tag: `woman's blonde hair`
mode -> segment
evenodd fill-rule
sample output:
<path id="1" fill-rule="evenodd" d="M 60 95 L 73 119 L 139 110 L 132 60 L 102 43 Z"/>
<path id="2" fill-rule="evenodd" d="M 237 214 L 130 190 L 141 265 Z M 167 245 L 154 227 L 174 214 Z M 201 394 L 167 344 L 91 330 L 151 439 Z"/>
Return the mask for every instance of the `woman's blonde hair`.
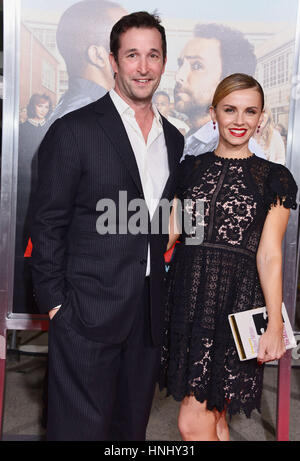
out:
<path id="1" fill-rule="evenodd" d="M 240 90 L 254 88 L 260 93 L 262 102 L 262 109 L 263 111 L 265 102 L 264 99 L 264 93 L 262 88 L 258 81 L 252 77 L 246 74 L 240 73 L 236 73 L 231 75 L 230 75 L 221 81 L 218 85 L 215 91 L 212 103 L 212 106 L 215 108 L 220 101 L 228 95 L 235 91 Z"/>

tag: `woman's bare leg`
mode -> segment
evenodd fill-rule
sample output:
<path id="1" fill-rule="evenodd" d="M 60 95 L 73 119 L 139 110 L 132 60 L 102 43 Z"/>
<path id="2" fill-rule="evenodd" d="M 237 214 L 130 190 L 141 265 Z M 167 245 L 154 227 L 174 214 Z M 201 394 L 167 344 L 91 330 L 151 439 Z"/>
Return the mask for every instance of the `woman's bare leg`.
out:
<path id="1" fill-rule="evenodd" d="M 188 396 L 182 402 L 180 408 L 178 420 L 178 428 L 184 441 L 219 441 L 217 430 L 217 424 L 220 419 L 220 413 L 213 411 L 207 410 L 206 405 L 206 401 L 201 403 L 192 396 Z M 223 436 L 223 431 L 221 435 Z"/>
<path id="2" fill-rule="evenodd" d="M 218 437 L 220 441 L 229 441 L 230 439 L 229 432 L 229 428 L 226 419 L 226 410 L 223 410 L 221 413 L 217 412 L 219 416 L 218 417 L 217 426 L 216 428 Z"/>

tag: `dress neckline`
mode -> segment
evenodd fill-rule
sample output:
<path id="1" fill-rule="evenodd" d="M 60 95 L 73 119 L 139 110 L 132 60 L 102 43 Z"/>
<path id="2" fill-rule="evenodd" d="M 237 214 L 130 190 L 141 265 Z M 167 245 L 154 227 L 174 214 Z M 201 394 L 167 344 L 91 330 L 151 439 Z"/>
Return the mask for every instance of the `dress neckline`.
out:
<path id="1" fill-rule="evenodd" d="M 213 156 L 216 160 L 227 161 L 237 161 L 237 162 L 241 161 L 243 162 L 254 158 L 255 157 L 256 157 L 254 153 L 251 155 L 247 157 L 224 157 L 219 155 L 214 152 L 216 151 L 213 151 L 211 152 Z"/>

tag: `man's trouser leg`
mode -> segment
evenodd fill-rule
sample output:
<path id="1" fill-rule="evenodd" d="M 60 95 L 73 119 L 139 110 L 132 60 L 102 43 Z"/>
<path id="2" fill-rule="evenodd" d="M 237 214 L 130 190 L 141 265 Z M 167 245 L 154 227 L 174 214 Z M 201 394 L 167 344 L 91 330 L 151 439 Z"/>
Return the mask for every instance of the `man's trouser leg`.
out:
<path id="1" fill-rule="evenodd" d="M 116 345 L 106 344 L 90 340 L 78 334 L 63 318 L 63 311 L 59 311 L 50 322 L 49 335 L 49 390 L 47 436 L 48 440 L 144 440 L 159 364 L 159 348 L 152 347 L 149 328 L 149 284 L 147 280 L 142 298 L 139 303 L 136 318 L 130 334 L 124 343 Z"/>

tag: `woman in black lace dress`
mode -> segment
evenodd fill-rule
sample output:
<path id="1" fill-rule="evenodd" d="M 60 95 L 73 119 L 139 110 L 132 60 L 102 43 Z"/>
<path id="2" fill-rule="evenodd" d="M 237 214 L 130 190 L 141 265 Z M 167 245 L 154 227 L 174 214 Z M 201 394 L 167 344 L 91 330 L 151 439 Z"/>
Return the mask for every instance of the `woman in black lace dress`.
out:
<path id="1" fill-rule="evenodd" d="M 183 440 L 229 440 L 226 412 L 231 415 L 243 411 L 248 418 L 254 408 L 259 410 L 262 390 L 264 362 L 281 358 L 285 351 L 281 310 L 282 299 L 281 246 L 289 216 L 289 208 L 296 208 L 297 187 L 291 174 L 284 166 L 261 159 L 248 150 L 248 141 L 258 128 L 263 115 L 264 99 L 263 90 L 257 81 L 245 74 L 235 74 L 223 80 L 217 87 L 211 109 L 211 116 L 214 123 L 218 123 L 220 138 L 216 152 L 208 152 L 197 157 L 189 156 L 181 164 L 180 186 L 177 192 L 177 201 L 171 216 L 170 248 L 178 237 L 174 228 L 176 209 L 181 208 L 184 217 L 180 239 L 168 276 L 165 339 L 162 356 L 162 374 L 161 387 L 166 387 L 168 393 L 181 403 L 178 424 Z M 261 336 L 258 359 L 239 361 L 228 320 L 229 314 L 267 305 L 269 321 L 266 332 Z M 197 222 L 201 201 L 203 205 L 203 239 L 196 241 L 201 233 L 184 224 Z"/>

